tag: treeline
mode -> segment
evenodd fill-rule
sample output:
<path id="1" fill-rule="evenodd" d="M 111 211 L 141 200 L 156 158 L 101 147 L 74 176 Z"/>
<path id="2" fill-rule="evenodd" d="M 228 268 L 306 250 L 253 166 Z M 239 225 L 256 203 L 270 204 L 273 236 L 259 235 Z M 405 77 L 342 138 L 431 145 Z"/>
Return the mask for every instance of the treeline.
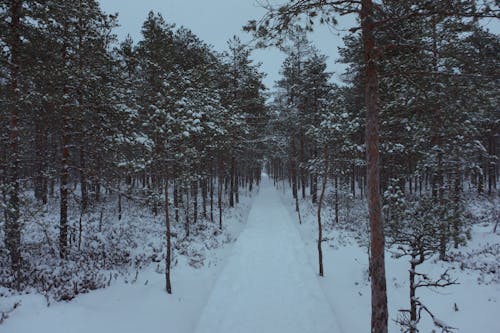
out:
<path id="1" fill-rule="evenodd" d="M 135 44 L 130 37 L 118 45 L 112 29 L 117 26 L 117 16 L 104 14 L 96 0 L 1 0 L 0 5 L 0 45 L 2 50 L 0 68 L 0 178 L 2 222 L 0 261 L 2 285 L 20 290 L 33 286 L 33 249 L 26 247 L 24 240 L 30 238 L 25 233 L 36 216 L 29 215 L 57 201 L 59 211 L 52 221 L 57 231 L 57 252 L 50 255 L 68 263 L 83 257 L 82 234 L 82 216 L 95 210 L 97 204 L 113 200 L 117 208 L 117 219 L 122 219 L 122 198 L 146 204 L 154 214 L 165 214 L 167 290 L 171 292 L 169 277 L 171 261 L 171 216 L 189 238 L 190 226 L 205 220 L 223 226 L 222 211 L 225 206 L 233 206 L 239 202 L 239 189 L 259 182 L 263 149 L 256 139 L 266 119 L 262 80 L 263 76 L 249 58 L 250 50 L 236 38 L 229 41 L 229 52 L 220 55 L 189 30 L 166 23 L 160 14 L 150 12 L 142 28 L 142 39 Z M 79 215 L 79 221 L 70 218 Z"/>
<path id="2" fill-rule="evenodd" d="M 329 4 L 318 1 L 293 1 L 278 8 L 268 8 L 269 14 L 259 21 L 250 21 L 247 27 L 264 44 L 278 44 L 286 51 L 287 57 L 281 68 L 282 79 L 278 83 L 272 107 L 271 132 L 277 133 L 268 167 L 276 181 L 289 180 L 300 221 L 299 198 L 307 198 L 318 205 L 318 228 L 319 274 L 323 273 L 321 257 L 321 207 L 326 185 L 331 184 L 336 223 L 339 223 L 339 204 L 342 194 L 368 201 L 373 245 L 388 244 L 410 258 L 411 309 L 397 320 L 410 332 L 415 332 L 420 314 L 429 311 L 415 295 L 415 290 L 423 285 L 444 286 L 453 282 L 449 275 L 443 274 L 438 282 L 421 280 L 429 277 L 414 269 L 435 253 L 445 261 L 450 247 L 457 247 L 467 242 L 469 226 L 465 201 L 472 196 L 483 195 L 493 200 L 498 192 L 499 93 L 500 37 L 484 28 L 481 17 L 498 17 L 498 6 L 491 7 L 471 1 L 452 1 L 444 8 L 444 1 L 431 4 L 420 1 L 386 1 L 374 3 L 370 1 L 340 1 Z M 313 29 L 314 22 L 335 24 L 334 14 L 359 14 L 358 25 L 344 38 L 345 46 L 340 49 L 341 62 L 349 65 L 342 85 L 333 84 L 326 65 L 326 58 L 307 41 L 306 32 Z M 371 275 L 379 294 L 374 312 L 372 331 L 382 332 L 388 329 L 380 312 L 385 302 L 385 278 L 383 274 L 383 252 L 372 252 Z M 380 211 L 383 211 L 385 235 L 378 228 L 381 224 Z M 382 198 L 380 206 L 377 197 L 379 192 Z"/>
<path id="3" fill-rule="evenodd" d="M 499 61 L 500 40 L 498 36 L 487 31 L 479 24 L 451 18 L 412 20 L 413 30 L 406 24 L 395 24 L 379 36 L 379 42 L 388 48 L 379 58 L 381 111 L 380 116 L 380 191 L 390 197 L 397 191 L 411 199 L 433 198 L 444 214 L 453 211 L 461 211 L 466 192 L 495 197 L 498 181 L 498 147 L 499 129 L 497 88 L 500 78 L 496 71 Z M 340 86 L 331 82 L 331 73 L 327 71 L 326 58 L 308 42 L 305 33 L 294 33 L 284 48 L 288 55 L 281 69 L 282 79 L 277 83 L 269 126 L 274 134 L 274 154 L 270 156 L 269 169 L 277 179 L 287 178 L 291 183 L 294 198 L 306 198 L 306 193 L 315 204 L 321 187 L 321 177 L 325 175 L 332 180 L 335 190 L 348 189 L 352 197 L 366 198 L 365 125 L 364 87 L 360 35 L 345 37 L 346 46 L 341 49 L 341 62 L 348 64 L 348 70 L 343 74 L 344 84 Z M 456 216 L 449 221 L 441 241 L 441 258 L 445 258 L 447 241 L 452 240 L 455 247 L 463 241 L 460 235 L 463 217 Z M 398 4 L 386 9 L 403 11 L 409 4 Z M 392 216 L 388 210 L 386 218 Z"/>

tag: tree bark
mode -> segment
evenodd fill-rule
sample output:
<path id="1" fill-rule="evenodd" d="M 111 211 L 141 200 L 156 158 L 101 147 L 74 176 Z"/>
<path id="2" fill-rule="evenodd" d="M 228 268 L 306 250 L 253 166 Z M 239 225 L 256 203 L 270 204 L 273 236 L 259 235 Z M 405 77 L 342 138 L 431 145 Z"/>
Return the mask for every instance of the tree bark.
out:
<path id="1" fill-rule="evenodd" d="M 165 214 L 166 236 L 167 245 L 166 261 L 165 277 L 166 279 L 166 290 L 168 294 L 172 293 L 170 274 L 171 275 L 171 232 L 170 228 L 169 209 L 169 200 L 168 185 L 169 181 L 168 172 L 168 161 L 165 161 Z"/>
<path id="2" fill-rule="evenodd" d="M 193 224 L 196 225 L 198 220 L 198 180 L 196 180 L 192 182 L 192 191 L 193 209 Z"/>
<path id="3" fill-rule="evenodd" d="M 239 171 L 238 173 L 236 162 L 235 165 L 235 177 L 234 184 L 235 202 L 237 204 L 239 204 L 239 196 L 240 178 Z"/>
<path id="4" fill-rule="evenodd" d="M 322 243 L 323 239 L 322 236 L 322 232 L 321 211 L 326 187 L 328 176 L 328 166 L 327 147 L 324 150 L 324 170 L 322 180 L 322 185 L 319 199 L 318 204 L 317 214 L 318 230 L 318 235 L 317 248 L 318 252 L 319 272 L 319 276 L 324 276 L 323 265 Z"/>
<path id="5" fill-rule="evenodd" d="M 339 223 L 339 195 L 338 180 L 338 176 L 336 172 L 334 177 L 335 181 L 335 222 L 337 226 Z"/>
<path id="6" fill-rule="evenodd" d="M 81 199 L 81 206 L 82 212 L 86 212 L 88 205 L 88 192 L 87 188 L 86 167 L 86 159 L 85 152 L 83 146 L 83 141 L 82 139 L 80 150 L 80 167 Z"/>
<path id="7" fill-rule="evenodd" d="M 189 209 L 190 203 L 189 192 L 190 194 L 189 187 L 186 183 L 185 189 L 184 187 L 185 191 L 186 199 L 184 207 L 185 219 L 185 227 L 186 237 L 189 237 L 190 235 L 190 214 Z"/>
<path id="8" fill-rule="evenodd" d="M 410 333 L 416 333 L 417 312 L 416 299 L 415 273 L 417 259 L 416 258 L 416 254 L 412 254 L 411 260 L 410 261 L 410 265 L 411 267 L 409 272 L 409 276 L 410 286 L 409 285 L 410 293 L 410 320 L 411 322 Z"/>
<path id="9" fill-rule="evenodd" d="M 311 200 L 314 205 L 317 201 L 318 183 L 318 176 L 317 174 L 313 172 L 311 175 L 312 181 L 311 183 L 312 189 L 311 193 L 312 191 Z"/>
<path id="10" fill-rule="evenodd" d="M 235 186 L 235 159 L 233 155 L 231 158 L 231 163 L 230 182 L 230 186 L 229 193 L 230 191 L 229 201 L 229 205 L 230 207 L 234 207 L 234 200 L 235 190 L 234 192 Z"/>
<path id="11" fill-rule="evenodd" d="M 179 197 L 177 175 L 177 167 L 174 163 L 173 172 L 173 187 L 174 185 L 173 192 L 174 207 L 175 215 L 175 220 L 178 224 L 179 220 Z"/>
<path id="12" fill-rule="evenodd" d="M 60 172 L 60 201 L 59 242 L 60 258 L 66 258 L 68 242 L 68 195 L 69 163 L 70 123 L 70 113 L 71 109 L 69 97 L 70 92 L 68 84 L 65 84 L 63 90 L 62 120 L 61 133 L 61 149 Z M 62 49 L 63 55 L 64 67 L 67 68 L 67 46 L 65 42 Z M 65 32 L 67 31 L 67 27 L 65 26 Z"/>
<path id="13" fill-rule="evenodd" d="M 356 197 L 356 193 L 355 178 L 355 166 L 353 163 L 351 173 L 351 191 L 354 199 Z"/>
<path id="14" fill-rule="evenodd" d="M 299 151 L 300 157 L 299 155 L 300 164 L 299 168 L 300 172 L 301 188 L 302 194 L 302 198 L 305 199 L 306 195 L 306 171 L 304 166 L 305 162 L 305 140 L 303 131 L 301 131 L 300 138 L 300 153 Z"/>
<path id="15" fill-rule="evenodd" d="M 222 201 L 223 181 L 223 169 L 222 157 L 219 157 L 219 171 L 218 190 L 218 198 L 219 218 L 219 229 L 222 230 Z"/>
<path id="16" fill-rule="evenodd" d="M 369 218 L 371 231 L 370 252 L 371 294 L 371 304 L 372 308 L 371 321 L 371 333 L 388 333 L 388 317 L 384 251 L 385 247 L 385 242 L 383 220 L 381 208 L 380 185 L 379 146 L 379 130 L 378 126 L 379 96 L 378 70 L 376 64 L 376 49 L 374 31 L 373 4 L 372 0 L 361 0 L 360 18 L 362 30 L 362 37 L 364 50 L 365 74 L 366 132 L 367 184 L 367 191 Z"/>
<path id="17" fill-rule="evenodd" d="M 215 176 L 213 173 L 213 169 L 210 178 L 210 220 L 213 224 L 214 220 L 214 180 Z"/>
<path id="18" fill-rule="evenodd" d="M 202 215 L 205 220 L 207 217 L 207 202 L 208 184 L 208 180 L 206 176 L 204 176 L 202 182 L 201 181 L 202 191 Z"/>
<path id="19" fill-rule="evenodd" d="M 46 110 L 41 109 L 39 112 L 41 117 L 36 119 L 35 130 L 35 141 L 36 159 L 34 183 L 34 190 L 35 198 L 43 203 L 44 205 L 47 204 L 47 189 L 47 178 L 46 174 L 47 166 L 47 162 L 46 162 L 48 150 L 47 148 L 48 144 L 46 126 L 47 121 L 45 115 Z"/>
<path id="20" fill-rule="evenodd" d="M 61 259 L 66 257 L 68 237 L 68 198 L 69 158 L 69 118 L 67 114 L 69 111 L 69 106 L 64 106 L 61 143 L 62 147 L 61 158 L 60 185 L 60 231 L 59 237 L 60 255 Z M 70 102 L 67 100 L 66 104 Z"/>
<path id="21" fill-rule="evenodd" d="M 492 196 L 493 190 L 497 189 L 496 188 L 496 168 L 497 170 L 496 163 L 497 158 L 496 155 L 496 138 L 494 134 L 494 132 L 493 132 L 489 134 L 488 139 L 488 152 L 489 156 L 488 157 L 489 161 L 488 170 L 488 195 Z"/>
<path id="22" fill-rule="evenodd" d="M 20 19 L 22 6 L 22 2 L 18 0 L 13 0 L 10 6 L 10 32 L 9 45 L 11 54 L 10 65 L 10 94 L 11 92 L 9 129 L 10 161 L 8 165 L 8 175 L 7 179 L 8 185 L 7 193 L 6 222 L 5 245 L 9 252 L 11 268 L 14 273 L 17 287 L 20 287 L 21 260 L 22 262 L 20 249 L 21 243 L 21 227 L 19 221 L 20 214 L 19 201 L 19 192 L 20 188 L 19 179 L 19 164 L 20 160 L 19 151 L 19 114 L 18 110 L 20 101 L 19 88 L 19 56 L 21 43 L 20 34 Z"/>

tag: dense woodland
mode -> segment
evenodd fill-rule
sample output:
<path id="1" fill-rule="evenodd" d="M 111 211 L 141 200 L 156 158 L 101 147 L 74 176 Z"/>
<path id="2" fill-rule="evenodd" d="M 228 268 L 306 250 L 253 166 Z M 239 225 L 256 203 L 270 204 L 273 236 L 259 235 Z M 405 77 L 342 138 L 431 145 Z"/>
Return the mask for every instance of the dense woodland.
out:
<path id="1" fill-rule="evenodd" d="M 46 273 L 54 266 L 67 266 L 68 261 L 81 265 L 102 265 L 96 261 L 103 256 L 100 246 L 88 247 L 94 237 L 85 224 L 86 214 L 101 209 L 99 203 L 115 201 L 117 219 L 121 220 L 123 199 L 149 206 L 153 214 L 163 214 L 172 203 L 171 216 L 165 215 L 166 234 L 170 245 L 170 220 L 183 224 L 186 236 L 190 235 L 190 225 L 198 225 L 198 218 L 223 226 L 222 210 L 239 202 L 239 188 L 259 183 L 263 153 L 261 144 L 253 142 L 266 118 L 261 74 L 249 59 L 249 50 L 236 38 L 229 41 L 229 52 L 219 55 L 186 28 L 166 23 L 160 14 L 150 13 L 142 28 L 143 39 L 134 44 L 130 38 L 118 45 L 111 29 L 117 24 L 116 17 L 104 14 L 96 1 L 3 1 L 2 6 L 2 75 L 1 151 L 3 210 L 2 284 L 22 290 L 30 286 L 49 288 L 51 282 L 38 276 L 37 257 L 50 254 L 53 258 Z M 40 225 L 47 237 L 32 244 L 22 241 L 36 217 L 52 203 L 57 203 L 59 215 L 50 225 Z M 104 266 L 124 264 L 130 259 L 116 252 L 117 260 Z M 58 237 L 55 241 L 47 229 L 57 230 Z M 79 281 L 86 285 L 96 281 Z M 170 267 L 170 252 L 166 259 Z M 71 298 L 74 292 L 62 296 Z"/>
<path id="2" fill-rule="evenodd" d="M 316 1 L 295 1 L 273 12 L 259 22 L 251 21 L 247 27 L 265 42 L 278 43 L 287 54 L 270 108 L 272 133 L 280 133 L 270 140 L 275 147 L 269 157 L 268 168 L 276 182 L 286 179 L 290 182 L 300 222 L 299 200 L 308 197 L 317 206 L 319 274 L 323 276 L 321 210 L 327 183 L 331 181 L 333 192 L 334 219 L 338 225 L 341 195 L 369 200 L 370 214 L 384 212 L 378 216 L 370 216 L 372 232 L 371 242 L 397 248 L 400 256 L 410 256 L 410 290 L 411 308 L 399 321 L 410 332 L 415 332 L 422 311 L 432 313 L 415 297 L 417 289 L 424 286 L 444 287 L 456 282 L 446 271 L 434 282 L 417 271 L 416 267 L 435 254 L 442 260 L 447 260 L 447 249 L 465 245 L 469 236 L 470 214 L 465 208 L 465 201 L 472 195 L 494 200 L 497 195 L 499 124 L 499 67 L 500 38 L 483 28 L 477 17 L 499 15 L 498 7 L 491 11 L 486 7 L 471 8 L 473 1 L 458 2 L 446 13 L 441 13 L 439 7 L 424 7 L 418 12 L 419 1 L 384 1 L 384 6 L 371 8 L 374 19 L 384 23 L 372 32 L 377 47 L 372 55 L 376 62 L 376 92 L 370 85 L 366 63 L 366 31 L 345 36 L 340 62 L 348 64 L 348 69 L 344 74 L 345 85 L 332 84 L 326 64 L 326 57 L 307 41 L 306 32 L 313 29 L 313 19 L 320 14 L 325 21 L 332 12 L 346 13 L 357 12 L 358 2 L 340 1 L 327 11 Z M 371 262 L 378 261 L 371 269 L 373 291 L 379 289 L 379 303 L 372 300 L 372 316 L 385 305 L 385 278 L 375 287 L 377 276 L 383 275 L 383 253 L 371 246 Z M 373 222 L 380 223 L 385 218 L 385 235 L 375 235 Z M 289 22 L 302 13 L 307 15 L 306 23 L 295 25 Z M 372 321 L 375 333 L 387 330 Z M 381 314 L 375 321 L 382 322 L 388 314 Z M 378 148 L 369 152 L 370 141 Z M 371 174 L 370 165 L 381 169 Z M 371 128 L 373 121 L 378 123 L 378 130 Z"/>
<path id="3" fill-rule="evenodd" d="M 171 294 L 172 242 L 189 241 L 190 234 L 213 224 L 215 230 L 224 228 L 223 211 L 238 204 L 241 191 L 251 192 L 258 184 L 264 167 L 276 183 L 289 181 L 300 219 L 299 200 L 311 200 L 318 208 L 318 234 L 319 274 L 323 276 L 321 208 L 326 205 L 334 205 L 333 221 L 339 222 L 339 211 L 346 198 L 368 202 L 372 235 L 371 274 L 375 300 L 385 303 L 384 246 L 397 248 L 401 255 L 411 257 L 411 290 L 414 296 L 426 275 L 416 271 L 418 265 L 435 255 L 446 261 L 449 248 L 466 245 L 470 226 L 466 202 L 475 195 L 493 201 L 498 195 L 500 48 L 500 37 L 484 28 L 483 18 L 499 19 L 498 5 L 484 1 L 337 1 L 292 1 L 280 8 L 269 8 L 267 16 L 246 26 L 257 37 L 259 47 L 277 44 L 286 54 L 279 79 L 271 93 L 266 93 L 259 67 L 250 60 L 251 48 L 236 37 L 228 41 L 228 52 L 218 53 L 187 29 L 165 21 L 160 14 L 151 12 L 142 27 L 142 39 L 118 41 L 113 33 L 118 17 L 104 13 L 95 0 L 1 0 L 0 5 L 0 172 L 1 210 L 0 285 L 19 291 L 34 289 L 59 300 L 108 285 L 108 270 L 139 265 L 120 241 L 127 226 L 103 227 L 103 213 L 109 211 L 118 225 L 126 202 L 163 218 L 164 247 L 160 256 L 165 263 L 166 289 Z M 324 56 L 308 40 L 307 32 L 317 23 L 334 24 L 336 15 L 359 14 L 361 19 L 344 40 L 340 62 L 349 64 L 342 84 L 334 84 Z M 401 325 L 414 333 L 421 312 L 431 312 L 413 296 L 407 317 L 401 317 Z M 374 301 L 374 332 L 387 332 L 387 308 Z M 425 282 L 443 287 L 454 282 L 445 271 L 438 281 Z M 325 200 L 325 192 L 331 191 L 334 200 Z M 153 257 L 140 259 L 146 263 L 159 260 Z"/>

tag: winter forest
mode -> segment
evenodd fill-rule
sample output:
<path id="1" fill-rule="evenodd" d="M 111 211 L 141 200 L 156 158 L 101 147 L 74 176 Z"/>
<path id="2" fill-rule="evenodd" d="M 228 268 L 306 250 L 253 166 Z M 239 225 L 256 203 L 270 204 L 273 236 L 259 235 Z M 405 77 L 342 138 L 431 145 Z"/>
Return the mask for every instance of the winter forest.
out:
<path id="1" fill-rule="evenodd" d="M 161 12 L 146 9 L 139 39 L 116 36 L 121 14 L 105 13 L 98 0 L 0 0 L 0 333 L 168 332 L 175 333 L 347 333 L 428 332 L 499 333 L 500 327 L 500 201 L 499 193 L 500 91 L 500 7 L 495 0 L 301 0 L 251 1 L 263 15 L 247 17 L 232 34 L 225 50 L 218 50 L 187 27 L 165 17 Z M 352 26 L 343 31 L 337 55 L 323 53 L 313 34 L 323 26 L 334 30 L 343 16 L 352 18 Z M 272 85 L 265 83 L 266 75 L 253 53 L 279 49 L 284 60 Z"/>

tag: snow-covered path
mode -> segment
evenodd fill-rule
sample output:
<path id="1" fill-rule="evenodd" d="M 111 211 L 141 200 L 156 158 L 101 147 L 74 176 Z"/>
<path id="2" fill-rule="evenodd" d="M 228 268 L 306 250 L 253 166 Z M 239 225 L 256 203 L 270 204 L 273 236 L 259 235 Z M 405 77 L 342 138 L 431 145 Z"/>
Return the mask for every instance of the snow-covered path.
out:
<path id="1" fill-rule="evenodd" d="M 316 274 L 308 261 L 305 249 L 297 229 L 268 178 L 264 176 L 260 191 L 251 209 L 246 227 L 233 247 L 233 251 L 214 286 L 196 329 L 196 333 L 232 332 L 247 333 L 292 333 L 296 332 L 335 333 L 340 331 L 336 323 L 334 314 L 320 287 Z"/>
<path id="2" fill-rule="evenodd" d="M 247 223 L 236 242 L 207 254 L 211 259 L 203 267 L 196 269 L 189 266 L 185 258 L 179 257 L 180 262 L 175 266 L 173 277 L 174 295 L 166 295 L 164 288 L 164 276 L 156 271 L 154 266 L 140 272 L 136 283 L 115 282 L 111 287 L 82 295 L 69 302 L 54 303 L 48 308 L 43 296 L 35 294 L 16 296 L 8 300 L 0 297 L 0 310 L 20 299 L 22 304 L 0 328 L 0 333 L 25 333 L 40 332 L 63 333 L 113 332 L 130 333 L 142 332 L 153 333 L 243 333 L 293 333 L 297 332 L 332 333 L 340 332 L 333 312 L 320 285 L 315 269 L 308 258 L 306 249 L 296 224 L 282 203 L 279 194 L 264 176 L 260 190 L 254 199 Z M 236 219 L 227 218 L 227 227 L 239 228 L 240 222 Z M 224 263 L 221 268 L 217 263 Z"/>

